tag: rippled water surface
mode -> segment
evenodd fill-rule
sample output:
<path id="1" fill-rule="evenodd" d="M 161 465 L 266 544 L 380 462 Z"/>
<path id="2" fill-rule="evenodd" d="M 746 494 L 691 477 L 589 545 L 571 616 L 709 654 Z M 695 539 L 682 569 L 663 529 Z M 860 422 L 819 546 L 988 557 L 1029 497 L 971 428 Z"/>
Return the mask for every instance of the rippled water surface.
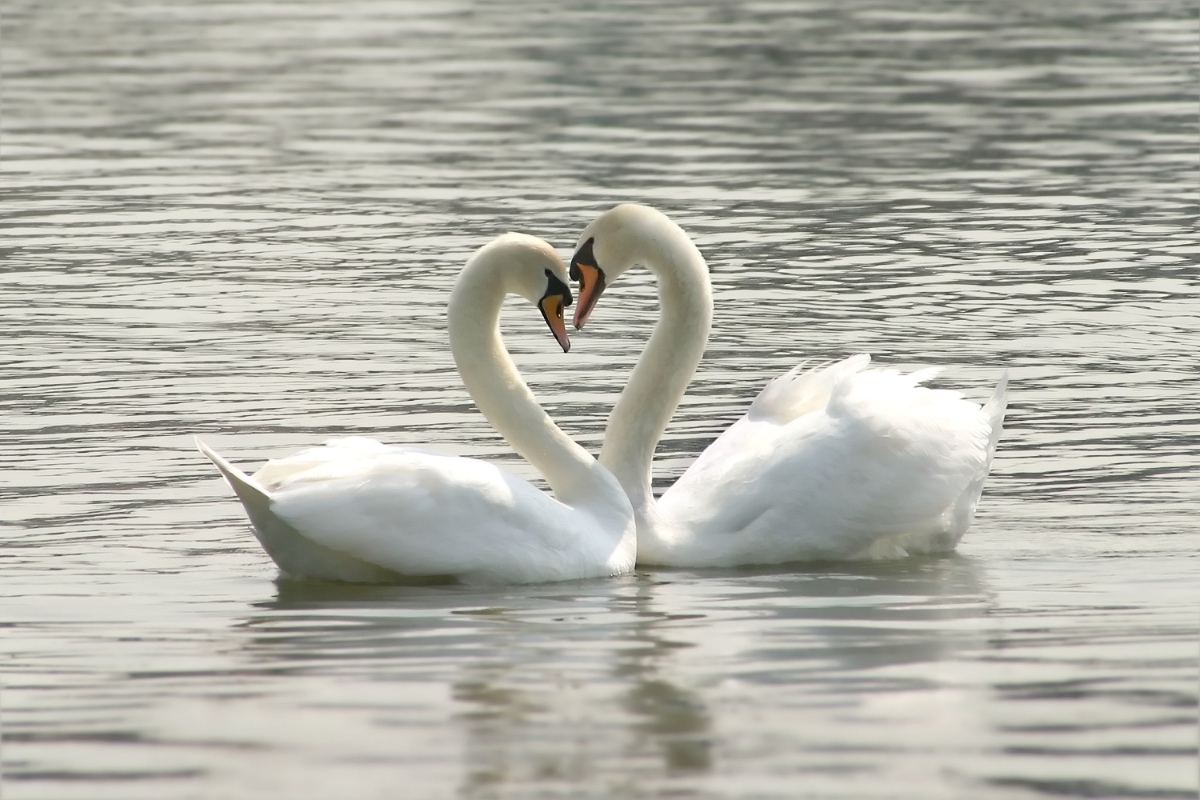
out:
<path id="1" fill-rule="evenodd" d="M 7 466 L 0 484 L 4 798 L 879 798 L 1196 797 L 1197 779 L 1200 252 L 1196 226 L 1197 14 L 1177 2 L 965 2 L 591 3 L 197 2 L 10 0 L 2 16 L 0 438 Z M 501 459 L 532 478 L 474 410 L 453 370 L 443 325 L 448 287 L 470 251 L 509 228 L 540 234 L 567 252 L 585 223 L 617 200 L 655 203 L 691 232 L 713 269 L 717 320 L 705 361 L 660 450 L 659 484 L 665 487 L 770 377 L 800 361 L 869 351 L 884 364 L 943 366 L 938 383 L 982 400 L 1006 367 L 1012 379 L 1009 421 L 977 520 L 954 557 L 883 564 L 711 572 L 644 570 L 622 579 L 536 587 L 358 587 L 278 581 L 231 494 L 190 442 L 197 432 L 246 467 L 337 434 L 363 434 Z M 610 292 L 569 355 L 558 352 L 535 312 L 513 303 L 503 327 L 520 366 L 561 423 L 591 449 L 657 313 L 648 274 L 636 270 Z"/>

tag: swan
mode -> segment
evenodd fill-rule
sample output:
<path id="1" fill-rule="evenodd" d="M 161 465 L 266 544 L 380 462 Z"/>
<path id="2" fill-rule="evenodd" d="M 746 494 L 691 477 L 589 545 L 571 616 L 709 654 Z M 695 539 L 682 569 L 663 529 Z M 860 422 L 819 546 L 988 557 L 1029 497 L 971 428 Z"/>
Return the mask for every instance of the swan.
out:
<path id="1" fill-rule="evenodd" d="M 448 322 L 451 350 L 466 388 L 485 417 L 549 482 L 554 498 L 493 464 L 416 447 L 389 446 L 361 437 L 341 438 L 267 464 L 249 477 L 197 438 L 197 446 L 219 469 L 244 506 L 259 542 L 286 576 L 357 582 L 384 582 L 419 577 L 452 577 L 469 583 L 532 583 L 617 575 L 633 570 L 636 552 L 633 510 L 616 478 L 556 426 L 519 375 L 501 340 L 498 326 L 503 297 L 513 292 L 536 304 L 564 351 L 570 349 L 562 309 L 572 301 L 565 264 L 552 247 L 536 237 L 507 233 L 474 253 L 458 278 L 449 299 Z"/>
<path id="2" fill-rule="evenodd" d="M 685 232 L 657 209 L 627 203 L 603 213 L 583 231 L 570 264 L 570 276 L 580 284 L 573 324 L 581 330 L 605 288 L 636 263 L 644 263 L 657 278 L 661 317 L 610 417 L 599 459 L 622 483 L 636 511 L 638 564 L 696 567 L 725 567 L 816 560 L 881 559 L 952 550 L 971 523 L 1002 427 L 1008 374 L 1004 374 L 985 407 L 968 401 L 956 392 L 922 387 L 937 370 L 927 369 L 907 374 L 871 367 L 868 354 L 809 369 L 802 364 L 769 382 L 739 420 L 718 437 L 656 503 L 650 487 L 653 451 L 701 359 L 711 324 L 712 298 L 706 262 Z"/>

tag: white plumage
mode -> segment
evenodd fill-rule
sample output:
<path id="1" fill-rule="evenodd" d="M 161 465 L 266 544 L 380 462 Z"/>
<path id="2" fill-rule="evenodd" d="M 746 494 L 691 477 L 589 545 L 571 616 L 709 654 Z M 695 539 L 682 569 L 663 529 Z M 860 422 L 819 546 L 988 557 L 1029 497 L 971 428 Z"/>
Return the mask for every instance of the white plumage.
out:
<path id="1" fill-rule="evenodd" d="M 472 582 L 522 583 L 606 576 L 626 572 L 633 568 L 635 551 L 632 509 L 617 481 L 587 453 L 563 434 L 536 402 L 501 345 L 497 324 L 504 294 L 515 291 L 552 312 L 557 298 L 557 320 L 549 312 L 546 319 L 566 346 L 560 303 L 571 302 L 561 258 L 542 240 L 510 234 L 475 253 L 457 282 L 449 307 L 451 346 L 466 386 L 489 421 L 548 478 L 557 499 L 493 464 L 423 448 L 388 446 L 367 438 L 342 438 L 266 464 L 250 478 L 198 440 L 198 447 L 216 464 L 241 499 L 261 544 L 285 575 L 377 583 L 409 577 L 451 577 Z"/>
<path id="2" fill-rule="evenodd" d="M 986 412 L 954 392 L 918 386 L 925 374 L 866 369 L 870 358 L 861 354 L 826 367 L 780 376 L 763 390 L 746 415 L 726 430 L 658 501 L 659 516 L 669 525 L 687 530 L 693 543 L 669 562 L 714 565 L 891 556 L 951 550 L 970 524 L 992 453 L 991 433 L 1001 425 L 1004 385 Z"/>
<path id="3" fill-rule="evenodd" d="M 743 417 L 724 432 L 656 503 L 649 488 L 653 450 L 700 359 L 711 321 L 711 295 L 706 264 L 687 236 L 661 213 L 643 206 L 621 205 L 601 216 L 585 230 L 572 263 L 572 276 L 582 280 L 575 326 L 583 325 L 602 288 L 635 263 L 645 263 L 658 277 L 662 317 L 610 419 L 601 460 L 619 478 L 633 502 L 638 521 L 638 563 L 684 566 L 721 566 L 864 558 L 885 558 L 953 550 L 972 520 L 1001 430 L 1007 382 L 1003 378 L 984 409 L 956 393 L 922 386 L 937 370 L 927 369 L 908 374 L 870 367 L 870 356 L 860 355 L 805 371 L 801 365 L 767 384 Z"/>

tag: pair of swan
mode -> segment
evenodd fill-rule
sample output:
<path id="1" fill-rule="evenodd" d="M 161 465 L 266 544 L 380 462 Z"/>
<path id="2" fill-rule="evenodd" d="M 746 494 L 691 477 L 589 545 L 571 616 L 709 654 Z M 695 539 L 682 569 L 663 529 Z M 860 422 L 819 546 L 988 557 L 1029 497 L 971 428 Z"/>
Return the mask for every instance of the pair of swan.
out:
<path id="1" fill-rule="evenodd" d="M 698 567 L 776 564 L 794 561 L 884 558 L 952 550 L 970 524 L 1000 435 L 1005 405 L 1005 378 L 983 408 L 953 392 L 922 387 L 932 369 L 906 374 L 871 368 L 865 354 L 803 372 L 799 366 L 768 383 L 740 420 L 722 434 L 658 501 L 651 492 L 652 453 L 701 359 L 711 324 L 712 302 L 706 263 L 686 234 L 663 214 L 646 206 L 621 204 L 585 228 L 568 270 L 580 286 L 573 324 L 582 329 L 606 287 L 636 263 L 644 263 L 657 277 L 661 317 L 610 417 L 599 461 L 568 438 L 539 406 L 500 342 L 498 320 L 503 297 L 514 292 L 537 305 L 563 350 L 570 349 L 562 310 L 572 302 L 567 269 L 551 246 L 533 237 L 508 233 L 473 254 L 452 290 L 448 314 L 451 349 L 465 386 L 486 418 L 549 481 L 553 498 L 492 464 L 418 448 L 387 446 L 366 438 L 343 438 L 268 464 L 249 477 L 198 440 L 241 499 L 260 542 L 286 575 L 350 581 L 384 581 L 442 575 L 470 582 L 523 583 L 618 575 L 638 563 Z"/>

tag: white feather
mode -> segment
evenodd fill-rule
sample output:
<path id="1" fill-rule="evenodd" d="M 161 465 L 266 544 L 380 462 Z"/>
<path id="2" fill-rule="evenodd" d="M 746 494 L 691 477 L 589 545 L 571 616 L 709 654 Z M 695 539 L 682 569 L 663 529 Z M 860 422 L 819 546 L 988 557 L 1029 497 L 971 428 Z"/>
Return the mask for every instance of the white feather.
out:
<path id="1" fill-rule="evenodd" d="M 670 563 L 721 566 L 738 564 L 896 556 L 952 550 L 971 521 L 994 450 L 1003 409 L 1002 388 L 997 413 L 962 399 L 958 393 L 919 386 L 930 371 L 906 374 L 865 368 L 870 359 L 862 355 L 799 375 L 788 374 L 770 383 L 746 414 L 716 440 L 658 502 L 659 518 L 690 544 L 674 549 Z"/>
<path id="2" fill-rule="evenodd" d="M 728 566 L 831 559 L 888 558 L 953 549 L 971 523 L 1003 424 L 1006 378 L 984 409 L 957 393 L 921 386 L 936 374 L 936 367 L 905 374 L 871 367 L 866 354 L 805 370 L 803 364 L 767 383 L 743 417 L 722 434 L 657 502 L 649 489 L 653 450 L 700 360 L 710 327 L 712 306 L 707 264 L 685 233 L 662 214 L 645 206 L 621 205 L 600 216 L 580 236 L 580 254 L 611 283 L 635 263 L 645 263 L 657 277 L 662 316 L 610 418 L 601 458 L 626 488 L 638 518 L 638 563 L 686 566 Z M 581 288 L 580 310 L 595 303 Z"/>
<path id="3" fill-rule="evenodd" d="M 197 439 L 198 448 L 217 465 L 242 502 L 260 543 L 286 575 L 374 583 L 409 578 L 451 577 L 470 582 L 517 583 L 564 580 L 620 574 L 633 568 L 636 545 L 632 507 L 616 479 L 556 427 L 520 378 L 500 340 L 497 323 L 504 294 L 516 292 L 535 302 L 566 282 L 566 270 L 555 251 L 539 239 L 509 234 L 474 254 L 452 292 L 449 315 L 451 348 L 463 379 L 481 411 L 518 451 L 546 476 L 556 498 L 492 464 L 424 448 L 388 446 L 361 436 L 335 439 L 286 458 L 271 460 L 249 477 Z"/>

